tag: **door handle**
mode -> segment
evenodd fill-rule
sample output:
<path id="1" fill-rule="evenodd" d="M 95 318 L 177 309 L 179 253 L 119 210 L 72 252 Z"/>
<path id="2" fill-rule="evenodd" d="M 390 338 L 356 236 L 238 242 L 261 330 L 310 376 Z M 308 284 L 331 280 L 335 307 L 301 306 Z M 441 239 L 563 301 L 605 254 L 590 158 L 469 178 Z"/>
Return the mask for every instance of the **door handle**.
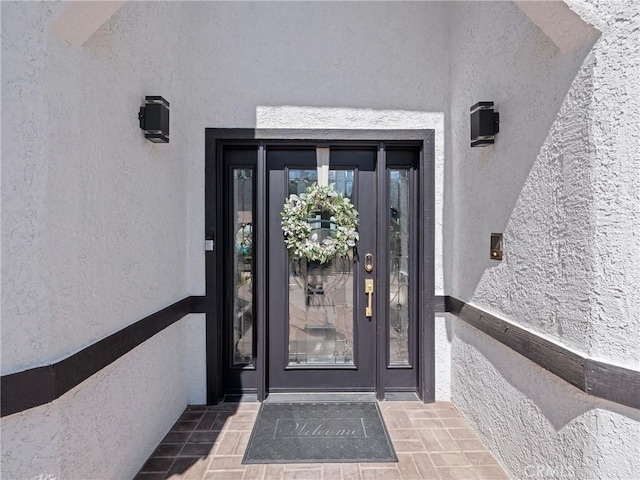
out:
<path id="1" fill-rule="evenodd" d="M 365 279 L 365 292 L 368 297 L 368 303 L 365 312 L 365 316 L 371 318 L 373 313 L 372 302 L 372 297 L 374 290 L 374 283 L 373 279 Z"/>

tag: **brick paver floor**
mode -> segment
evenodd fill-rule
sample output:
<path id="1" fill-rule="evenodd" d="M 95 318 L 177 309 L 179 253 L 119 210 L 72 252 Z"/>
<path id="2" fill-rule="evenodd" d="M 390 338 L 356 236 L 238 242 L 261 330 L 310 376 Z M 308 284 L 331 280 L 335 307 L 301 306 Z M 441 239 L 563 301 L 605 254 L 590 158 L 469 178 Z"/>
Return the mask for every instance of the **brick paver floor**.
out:
<path id="1" fill-rule="evenodd" d="M 189 406 L 144 465 L 134 480 L 270 480 L 292 479 L 309 480 L 371 480 L 375 479 L 394 480 L 425 479 L 501 480 L 509 478 L 497 461 L 451 403 L 441 402 L 426 405 L 419 402 L 380 402 L 380 407 L 399 460 L 397 463 L 346 463 L 245 465 L 241 463 L 259 407 L 259 403 L 227 403 L 216 406 Z"/>

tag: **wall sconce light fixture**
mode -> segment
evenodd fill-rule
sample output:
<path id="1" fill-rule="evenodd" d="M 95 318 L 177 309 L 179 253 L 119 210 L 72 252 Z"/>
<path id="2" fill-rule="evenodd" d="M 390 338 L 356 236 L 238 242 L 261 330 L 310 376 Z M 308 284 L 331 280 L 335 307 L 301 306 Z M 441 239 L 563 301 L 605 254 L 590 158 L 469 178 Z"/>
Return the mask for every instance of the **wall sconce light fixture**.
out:
<path id="1" fill-rule="evenodd" d="M 145 107 L 140 107 L 139 116 L 140 128 L 144 130 L 145 138 L 155 143 L 169 143 L 169 102 L 160 96 L 145 96 Z"/>
<path id="2" fill-rule="evenodd" d="M 494 102 L 479 102 L 471 107 L 471 147 L 492 145 L 494 142 L 494 137 L 499 131 L 499 113 L 494 112 Z"/>

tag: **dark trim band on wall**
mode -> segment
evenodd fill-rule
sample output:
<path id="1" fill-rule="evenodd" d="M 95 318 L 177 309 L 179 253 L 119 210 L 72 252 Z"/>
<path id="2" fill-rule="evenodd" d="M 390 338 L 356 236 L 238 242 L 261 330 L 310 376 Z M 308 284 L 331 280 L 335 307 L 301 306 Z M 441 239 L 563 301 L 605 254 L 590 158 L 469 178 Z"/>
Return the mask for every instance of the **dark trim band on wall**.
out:
<path id="1" fill-rule="evenodd" d="M 481 331 L 589 395 L 614 402 L 640 410 L 640 372 L 605 363 L 580 355 L 524 329 L 453 297 L 445 296 L 445 310 L 455 315 L 461 320 Z"/>
<path id="2" fill-rule="evenodd" d="M 16 413 L 51 402 L 114 361 L 190 313 L 205 313 L 205 296 L 191 296 L 183 299 L 89 346 L 77 353 L 52 365 L 37 367 L 20 372 L 2 376 L 0 386 L 2 417 Z M 635 408 L 640 410 L 640 372 L 609 364 L 577 354 L 535 334 L 450 296 L 435 296 L 436 313 L 449 312 L 569 383 L 592 396 Z"/>
<path id="3" fill-rule="evenodd" d="M 115 361 L 125 354 L 190 313 L 204 313 L 204 297 L 191 296 L 183 299 L 130 325 L 115 333 L 54 364 L 30 369 L 1 377 L 0 391 L 1 397 L 0 408 L 2 417 L 16 413 L 48 403 L 58 398 L 91 376 Z"/>

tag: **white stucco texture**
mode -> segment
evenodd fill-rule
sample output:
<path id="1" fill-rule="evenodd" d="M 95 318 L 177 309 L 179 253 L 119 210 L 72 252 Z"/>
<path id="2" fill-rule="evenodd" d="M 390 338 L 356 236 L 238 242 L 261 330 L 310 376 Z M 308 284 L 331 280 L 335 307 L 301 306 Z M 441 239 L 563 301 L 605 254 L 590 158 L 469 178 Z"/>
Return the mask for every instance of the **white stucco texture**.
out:
<path id="1" fill-rule="evenodd" d="M 164 330 L 51 403 L 3 418 L 1 425 L 1 464 L 2 478 L 8 480 L 35 479 L 116 479 L 133 478 L 142 465 L 183 411 L 187 403 L 188 381 L 188 361 L 184 346 L 189 327 L 186 318 Z"/>
<path id="2" fill-rule="evenodd" d="M 636 231 L 640 221 L 639 168 L 632 155 L 639 145 L 637 84 L 640 77 L 638 62 L 638 22 L 637 6 L 630 2 L 616 2 L 614 6 L 600 6 L 601 36 L 595 30 L 591 40 L 582 49 L 564 55 L 517 7 L 501 4 L 457 3 L 452 44 L 452 78 L 452 156 L 461 160 L 452 166 L 451 189 L 456 191 L 449 233 L 453 241 L 449 288 L 450 293 L 584 353 L 637 369 L 640 364 L 640 294 L 636 286 L 640 281 L 640 256 Z M 493 147 L 471 150 L 466 143 L 468 132 L 468 106 L 480 97 L 493 99 L 501 116 L 501 130 Z M 487 253 L 490 232 L 505 232 L 505 257 L 501 263 L 489 259 Z M 469 26 L 480 20 L 495 29 L 504 24 L 513 25 L 498 36 L 492 34 L 481 41 L 476 37 L 485 35 Z M 617 22 L 624 12 L 630 21 Z"/>
<path id="3" fill-rule="evenodd" d="M 158 9 L 146 3 L 139 15 L 127 15 L 123 8 L 106 24 L 119 29 L 118 34 L 102 34 L 104 27 L 81 48 L 73 46 L 53 35 L 52 23 L 66 5 L 25 2 L 2 2 L 2 112 L 2 135 L 2 374 L 55 362 L 186 296 L 186 168 L 182 159 L 185 125 L 182 111 L 173 112 L 171 144 L 156 145 L 144 139 L 136 117 L 145 95 L 162 94 L 172 101 L 182 92 L 178 68 L 163 68 L 164 59 L 153 52 L 173 50 L 180 37 L 179 28 L 165 30 L 152 45 L 142 40 L 148 35 L 156 35 L 158 26 L 174 20 L 168 7 Z"/>
<path id="4" fill-rule="evenodd" d="M 187 358 L 186 371 L 188 387 L 187 398 L 189 405 L 203 405 L 207 403 L 206 392 L 206 315 L 202 314 L 191 314 L 188 318 L 188 330 L 186 342 L 186 352 Z"/>
<path id="5" fill-rule="evenodd" d="M 180 105 L 189 92 L 181 82 L 182 17 L 179 6 L 140 4 L 135 16 L 121 9 L 80 47 L 62 39 L 54 33 L 55 22 L 66 9 L 65 3 L 29 2 L 2 2 L 2 206 L 2 301 L 1 370 L 3 375 L 55 362 L 186 296 L 187 168 L 184 161 L 188 113 L 181 109 L 172 110 L 171 143 L 159 146 L 144 140 L 136 115 L 146 95 L 161 95 Z M 186 365 L 204 362 L 199 344 L 187 359 L 187 317 L 130 352 L 50 404 L 2 418 L 2 477 L 9 479 L 39 478 L 132 478 L 186 405 L 189 397 L 202 401 L 204 377 L 196 379 Z M 173 59 L 167 69 L 167 54 Z"/>
<path id="6" fill-rule="evenodd" d="M 457 2 L 451 5 L 451 162 L 445 169 L 445 205 L 445 292 L 584 355 L 637 370 L 640 363 L 640 243 L 637 235 L 640 219 L 640 165 L 635 157 L 639 148 L 640 48 L 640 13 L 636 1 L 598 2 L 571 0 L 566 5 L 585 22 L 576 38 L 583 38 L 583 45 L 560 50 L 549 35 L 558 24 L 539 15 L 535 23 L 516 5 L 499 2 Z M 451 355 L 452 400 L 500 459 L 513 478 L 635 478 L 640 468 L 635 450 L 640 443 L 639 411 L 589 397 L 468 325 L 454 319 Z M 492 147 L 469 148 L 469 107 L 478 101 L 491 100 L 500 114 L 500 130 Z M 500 263 L 489 258 L 489 238 L 491 232 L 504 232 L 504 258 Z"/>
<path id="7" fill-rule="evenodd" d="M 189 156 L 189 290 L 195 294 L 203 294 L 205 286 L 203 241 L 204 235 L 204 156 L 201 151 L 206 127 L 317 128 L 442 128 L 448 101 L 448 51 L 446 34 L 448 10 L 446 3 L 380 2 L 230 2 L 210 3 L 204 2 L 193 6 L 190 30 L 198 39 L 197 46 L 184 53 L 192 62 L 191 104 L 183 106 L 193 113 L 190 122 L 196 135 Z M 435 143 L 440 145 L 440 163 L 444 162 L 444 137 L 439 135 Z"/>
<path id="8" fill-rule="evenodd" d="M 638 477 L 640 465 L 637 449 L 640 444 L 640 411 L 588 396 L 520 355 L 458 319 L 453 319 L 452 366 L 452 394 L 455 405 L 500 461 L 513 479 L 576 479 L 593 480 L 616 479 L 632 480 Z"/>
<path id="9" fill-rule="evenodd" d="M 451 343 L 453 338 L 452 323 L 452 314 L 437 314 L 435 320 L 435 330 L 434 334 L 435 340 L 435 401 L 451 401 L 452 397 L 451 390 Z"/>

